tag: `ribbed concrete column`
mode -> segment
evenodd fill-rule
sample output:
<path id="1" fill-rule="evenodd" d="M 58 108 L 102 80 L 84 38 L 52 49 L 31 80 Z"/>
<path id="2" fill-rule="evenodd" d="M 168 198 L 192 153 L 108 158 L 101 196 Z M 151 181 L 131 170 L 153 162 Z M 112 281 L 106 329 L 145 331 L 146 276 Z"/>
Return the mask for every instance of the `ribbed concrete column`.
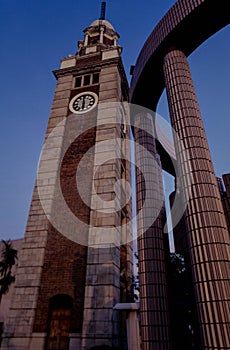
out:
<path id="1" fill-rule="evenodd" d="M 142 350 L 167 350 L 171 349 L 171 343 L 169 331 L 169 323 L 168 294 L 166 276 L 166 264 L 165 260 L 166 256 L 165 238 L 162 227 L 164 212 L 162 173 L 159 157 L 157 154 L 153 130 L 153 124 L 152 117 L 143 113 L 136 115 L 134 132 L 136 147 L 136 172 L 137 194 L 138 232 L 138 247 L 139 267 L 140 289 L 140 308 L 141 328 Z M 147 200 L 148 202 L 147 208 L 143 209 Z M 140 148 L 136 145 L 141 144 Z M 139 214 L 142 209 L 142 215 Z M 153 223 L 149 226 L 149 222 Z"/>
<path id="2" fill-rule="evenodd" d="M 181 173 L 181 186 L 188 191 L 187 174 L 191 176 L 192 183 L 189 187 L 190 195 L 185 216 L 188 227 L 188 244 L 193 274 L 194 284 L 202 338 L 202 349 L 230 349 L 230 300 L 229 237 L 218 188 L 207 141 L 188 63 L 184 54 L 178 50 L 174 50 L 165 55 L 163 68 L 171 118 L 173 127 L 180 139 L 182 139 L 187 152 L 187 158 L 176 141 L 176 148 L 178 163 Z"/>

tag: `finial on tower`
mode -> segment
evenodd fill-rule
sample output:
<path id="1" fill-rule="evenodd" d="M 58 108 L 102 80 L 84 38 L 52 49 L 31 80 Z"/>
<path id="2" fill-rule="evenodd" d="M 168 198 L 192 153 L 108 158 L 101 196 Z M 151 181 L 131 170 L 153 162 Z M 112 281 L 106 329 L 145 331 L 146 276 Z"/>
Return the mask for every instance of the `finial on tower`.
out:
<path id="1" fill-rule="evenodd" d="M 101 20 L 105 20 L 105 13 L 106 7 L 106 3 L 104 0 L 101 4 L 101 12 L 99 20 L 100 19 Z"/>

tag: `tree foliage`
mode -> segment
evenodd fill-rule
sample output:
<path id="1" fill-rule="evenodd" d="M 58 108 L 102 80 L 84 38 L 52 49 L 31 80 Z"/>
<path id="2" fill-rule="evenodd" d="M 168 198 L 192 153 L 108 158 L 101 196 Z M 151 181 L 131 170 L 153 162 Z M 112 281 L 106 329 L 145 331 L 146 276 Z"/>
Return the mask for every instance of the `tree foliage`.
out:
<path id="1" fill-rule="evenodd" d="M 10 285 L 15 281 L 15 277 L 12 273 L 12 269 L 15 264 L 16 264 L 17 256 L 17 250 L 13 248 L 12 242 L 9 239 L 8 241 L 2 240 L 2 243 L 3 247 L 1 251 L 0 270 L 0 301 L 1 303 L 2 296 L 8 292 L 9 290 Z"/>

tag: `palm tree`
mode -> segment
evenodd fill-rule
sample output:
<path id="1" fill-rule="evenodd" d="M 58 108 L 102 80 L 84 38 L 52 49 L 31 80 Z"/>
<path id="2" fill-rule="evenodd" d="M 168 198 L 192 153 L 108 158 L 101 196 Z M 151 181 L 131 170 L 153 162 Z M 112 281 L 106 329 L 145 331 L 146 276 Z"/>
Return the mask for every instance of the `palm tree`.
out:
<path id="1" fill-rule="evenodd" d="M 12 273 L 12 268 L 15 264 L 17 259 L 17 250 L 13 249 L 12 243 L 9 239 L 8 241 L 2 240 L 3 246 L 3 248 L 1 252 L 0 271 L 0 304 L 1 302 L 2 296 L 8 292 L 9 290 L 10 285 L 15 281 L 15 277 Z"/>

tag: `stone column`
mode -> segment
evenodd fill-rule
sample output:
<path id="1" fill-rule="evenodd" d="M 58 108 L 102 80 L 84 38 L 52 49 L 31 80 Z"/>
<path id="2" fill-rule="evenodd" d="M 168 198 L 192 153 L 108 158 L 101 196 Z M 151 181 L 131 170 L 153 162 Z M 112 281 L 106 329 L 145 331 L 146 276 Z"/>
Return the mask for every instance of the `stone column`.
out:
<path id="1" fill-rule="evenodd" d="M 118 182 L 121 178 L 121 156 L 122 151 L 120 135 L 121 131 L 118 115 L 119 107 L 118 98 L 121 99 L 119 95 L 121 90 L 119 86 L 120 80 L 116 66 L 102 68 L 100 75 L 100 86 L 99 99 L 100 103 L 98 107 L 95 149 L 94 156 L 94 175 L 91 202 L 90 227 L 88 241 L 88 252 L 85 291 L 84 315 L 81 350 L 87 350 L 95 346 L 112 346 L 117 349 L 119 345 L 119 316 L 117 312 L 113 310 L 114 305 L 120 301 L 120 246 L 122 242 L 121 215 L 120 205 L 122 197 L 122 189 Z"/>
<path id="2" fill-rule="evenodd" d="M 126 319 L 127 339 L 127 349 L 130 350 L 141 350 L 141 343 L 139 325 L 138 313 L 139 309 L 139 305 L 136 303 L 119 303 L 114 306 L 114 310 L 117 310 L 121 312 L 126 312 Z"/>
<path id="3" fill-rule="evenodd" d="M 136 164 L 137 212 L 138 218 L 137 222 L 138 242 L 139 273 L 140 283 L 140 312 L 141 330 L 142 350 L 162 350 L 171 349 L 171 341 L 169 331 L 168 293 L 166 275 L 166 256 L 165 237 L 162 226 L 163 221 L 164 209 L 163 188 L 161 167 L 159 157 L 156 150 L 153 128 L 152 116 L 144 113 L 140 113 L 135 118 L 135 127 L 134 132 L 136 148 Z"/>
<path id="4" fill-rule="evenodd" d="M 202 349 L 230 349 L 230 300 L 229 237 L 213 166 L 198 103 L 193 84 L 187 59 L 183 52 L 175 49 L 167 53 L 164 59 L 163 67 L 172 125 L 178 137 L 182 140 L 187 153 L 181 149 L 181 142 L 175 139 L 175 143 L 180 175 L 180 185 L 183 189 L 188 202 L 185 218 L 188 229 L 188 246 L 193 274 L 193 281 L 196 297 L 202 342 Z M 191 185 L 187 181 L 188 175 L 191 180 Z"/>
<path id="5" fill-rule="evenodd" d="M 89 39 L 89 35 L 87 32 L 85 35 L 84 42 L 84 46 L 87 46 L 88 44 Z"/>
<path id="6" fill-rule="evenodd" d="M 100 29 L 100 43 L 104 44 L 103 43 L 104 29 L 102 26 Z"/>

